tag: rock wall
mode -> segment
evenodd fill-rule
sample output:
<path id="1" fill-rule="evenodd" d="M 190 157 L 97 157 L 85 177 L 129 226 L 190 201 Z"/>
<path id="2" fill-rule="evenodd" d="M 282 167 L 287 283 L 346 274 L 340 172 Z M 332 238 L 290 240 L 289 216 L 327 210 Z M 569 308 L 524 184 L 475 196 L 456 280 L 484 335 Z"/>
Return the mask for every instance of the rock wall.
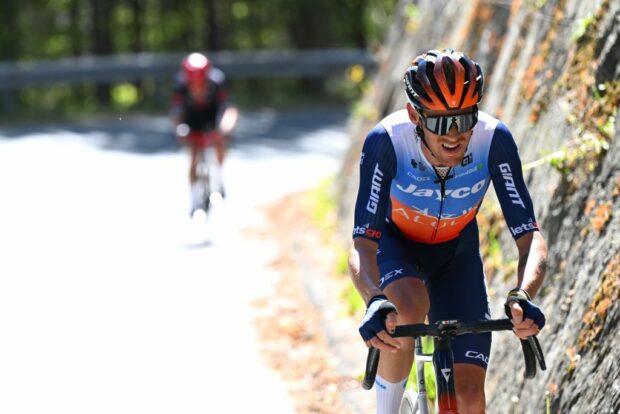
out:
<path id="1" fill-rule="evenodd" d="M 617 124 L 620 93 L 620 0 L 598 0 L 583 2 L 578 0 L 482 1 L 430 0 L 425 1 L 402 1 L 384 48 L 380 53 L 382 63 L 350 124 L 352 142 L 338 185 L 342 200 L 340 212 L 343 240 L 349 240 L 357 182 L 359 152 L 366 133 L 384 115 L 405 105 L 401 76 L 414 56 L 429 48 L 450 47 L 464 51 L 480 63 L 486 75 L 486 89 L 481 108 L 501 118 L 511 129 L 519 145 L 527 182 L 534 202 L 539 223 L 549 245 L 549 260 L 545 285 L 536 300 L 546 311 L 549 323 L 540 336 L 549 369 L 531 380 L 523 380 L 520 348 L 511 334 L 495 335 L 487 386 L 488 412 L 508 412 L 517 396 L 520 413 L 544 412 L 547 404 L 553 413 L 614 413 L 620 411 L 620 370 L 619 355 L 620 335 L 615 328 L 620 318 L 620 308 L 617 300 L 620 294 L 620 133 Z M 505 293 L 514 285 L 516 249 L 508 231 L 501 231 L 501 215 L 491 193 L 481 211 L 481 235 L 484 253 L 485 239 L 499 232 L 502 264 L 486 267 L 493 316 L 500 317 Z"/>

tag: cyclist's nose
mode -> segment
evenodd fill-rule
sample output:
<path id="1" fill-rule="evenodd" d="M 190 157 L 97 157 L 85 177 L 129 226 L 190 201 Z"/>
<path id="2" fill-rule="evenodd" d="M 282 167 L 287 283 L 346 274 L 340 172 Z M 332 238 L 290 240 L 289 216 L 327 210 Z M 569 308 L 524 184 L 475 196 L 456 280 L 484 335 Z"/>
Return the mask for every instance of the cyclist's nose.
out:
<path id="1" fill-rule="evenodd" d="M 458 137 L 460 133 L 459 133 L 457 124 L 455 123 L 457 122 L 453 122 L 449 128 L 447 136 L 454 137 Z"/>

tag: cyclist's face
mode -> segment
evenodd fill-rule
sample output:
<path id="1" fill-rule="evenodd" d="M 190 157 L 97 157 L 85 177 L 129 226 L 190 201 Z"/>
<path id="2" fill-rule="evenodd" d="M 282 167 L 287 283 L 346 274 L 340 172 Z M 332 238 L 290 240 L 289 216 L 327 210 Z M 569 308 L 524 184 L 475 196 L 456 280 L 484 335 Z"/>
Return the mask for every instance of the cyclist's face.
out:
<path id="1" fill-rule="evenodd" d="M 204 93 L 206 89 L 206 82 L 190 82 L 189 81 L 188 86 L 189 91 L 192 96 L 198 96 L 204 94 Z"/>
<path id="2" fill-rule="evenodd" d="M 440 166 L 448 166 L 453 167 L 461 163 L 463 159 L 473 132 L 473 128 L 475 121 L 468 115 L 455 120 L 455 115 L 470 114 L 474 111 L 470 108 L 447 111 L 433 111 L 427 110 L 420 114 L 408 103 L 407 108 L 411 121 L 423 128 L 426 142 L 432 152 L 432 154 L 426 152 L 427 148 L 423 147 L 426 156 L 432 164 Z M 429 129 L 429 124 L 434 130 Z"/>

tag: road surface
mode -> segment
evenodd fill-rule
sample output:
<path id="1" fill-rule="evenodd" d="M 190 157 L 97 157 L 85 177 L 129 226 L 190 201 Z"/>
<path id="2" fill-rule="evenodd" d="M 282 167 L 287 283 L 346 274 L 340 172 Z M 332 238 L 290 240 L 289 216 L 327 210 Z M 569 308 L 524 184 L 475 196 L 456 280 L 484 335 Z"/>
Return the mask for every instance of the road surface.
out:
<path id="1" fill-rule="evenodd" d="M 187 158 L 174 144 L 167 119 L 155 117 L 101 118 L 69 124 L 0 127 L 0 412 L 4 414 L 31 413 L 183 413 L 238 412 L 251 401 L 256 412 L 291 413 L 293 404 L 282 381 L 263 361 L 253 326 L 252 300 L 269 295 L 277 277 L 268 265 L 277 253 L 275 244 L 250 235 L 247 230 L 263 222 L 260 208 L 290 192 L 312 187 L 323 177 L 335 172 L 348 141 L 344 132 L 346 112 L 338 108 L 320 111 L 280 113 L 264 110 L 243 114 L 225 172 L 228 196 L 224 204 L 218 207 L 208 226 L 191 222 L 188 217 Z"/>

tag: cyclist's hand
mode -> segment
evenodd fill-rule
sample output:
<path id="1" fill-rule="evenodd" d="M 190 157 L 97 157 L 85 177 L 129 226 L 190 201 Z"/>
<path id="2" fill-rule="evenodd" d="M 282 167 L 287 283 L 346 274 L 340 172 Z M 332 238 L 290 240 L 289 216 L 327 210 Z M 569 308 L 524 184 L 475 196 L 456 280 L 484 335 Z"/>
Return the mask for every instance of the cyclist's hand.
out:
<path id="1" fill-rule="evenodd" d="M 187 124 L 183 123 L 179 123 L 175 128 L 175 135 L 178 143 L 182 145 L 184 145 L 187 141 L 187 137 L 189 136 L 190 130 L 189 126 Z"/>
<path id="2" fill-rule="evenodd" d="M 389 335 L 386 329 L 392 332 L 395 328 L 397 311 L 395 306 L 382 295 L 377 295 L 372 298 L 369 303 L 364 318 L 361 323 L 359 329 L 360 334 L 368 346 L 374 347 L 382 351 L 396 352 L 396 350 L 400 349 L 400 345 L 398 341 Z"/>
<path id="3" fill-rule="evenodd" d="M 505 310 L 507 315 L 513 322 L 515 334 L 522 339 L 527 339 L 528 337 L 537 335 L 544 326 L 546 321 L 545 315 L 540 308 L 531 302 L 531 300 L 525 291 L 518 289 L 509 292 L 505 305 Z"/>

